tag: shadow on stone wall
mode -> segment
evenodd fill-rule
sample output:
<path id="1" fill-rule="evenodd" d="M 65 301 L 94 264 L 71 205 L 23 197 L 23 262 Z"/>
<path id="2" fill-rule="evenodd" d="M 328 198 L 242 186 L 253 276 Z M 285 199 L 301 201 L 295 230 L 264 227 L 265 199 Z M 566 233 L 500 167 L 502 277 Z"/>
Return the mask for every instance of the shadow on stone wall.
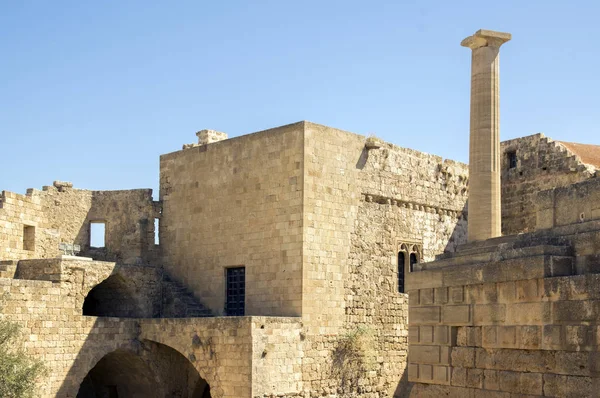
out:
<path id="1" fill-rule="evenodd" d="M 444 253 L 455 252 L 457 247 L 460 245 L 467 243 L 467 235 L 468 213 L 468 200 L 463 207 L 462 214 L 454 228 L 449 240 L 444 249 Z"/>
<path id="2" fill-rule="evenodd" d="M 401 378 L 394 393 L 393 397 L 396 398 L 405 398 L 410 396 L 411 391 L 412 387 L 412 383 L 408 383 L 408 364 L 407 366 L 404 370 Z"/>

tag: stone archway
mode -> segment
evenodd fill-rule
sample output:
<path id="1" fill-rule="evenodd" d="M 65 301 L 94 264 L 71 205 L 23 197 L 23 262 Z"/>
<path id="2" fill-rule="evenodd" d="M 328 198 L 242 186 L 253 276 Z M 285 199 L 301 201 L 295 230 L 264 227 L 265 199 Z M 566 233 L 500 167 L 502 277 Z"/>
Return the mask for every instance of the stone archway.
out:
<path id="1" fill-rule="evenodd" d="M 83 315 L 90 316 L 132 317 L 138 317 L 143 315 L 139 304 L 136 299 L 131 287 L 123 277 L 118 274 L 114 274 L 106 279 L 89 291 L 84 301 L 82 309 Z"/>
<path id="2" fill-rule="evenodd" d="M 118 349 L 107 354 L 92 368 L 81 383 L 77 398 L 162 398 L 166 397 L 189 398 L 210 398 L 210 388 L 206 381 L 201 377 L 190 361 L 177 351 L 165 345 L 148 341 L 143 341 L 139 350 Z"/>

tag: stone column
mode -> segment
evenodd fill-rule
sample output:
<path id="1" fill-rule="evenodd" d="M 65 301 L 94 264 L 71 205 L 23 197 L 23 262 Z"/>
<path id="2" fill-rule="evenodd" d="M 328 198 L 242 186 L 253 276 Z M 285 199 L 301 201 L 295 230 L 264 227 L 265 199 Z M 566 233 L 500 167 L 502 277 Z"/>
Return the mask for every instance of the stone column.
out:
<path id="1" fill-rule="evenodd" d="M 462 40 L 461 45 L 472 49 L 470 125 L 469 178 L 468 221 L 468 242 L 475 241 L 501 236 L 501 201 L 500 166 L 499 111 L 499 50 L 501 45 L 511 39 L 511 34 L 486 30 L 479 30 L 474 35 Z"/>

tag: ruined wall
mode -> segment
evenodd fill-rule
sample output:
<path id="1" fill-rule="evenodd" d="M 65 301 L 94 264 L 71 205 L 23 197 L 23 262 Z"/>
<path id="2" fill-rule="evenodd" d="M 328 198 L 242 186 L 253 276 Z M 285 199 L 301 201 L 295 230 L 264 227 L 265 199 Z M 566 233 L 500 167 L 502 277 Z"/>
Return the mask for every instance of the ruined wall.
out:
<path id="1" fill-rule="evenodd" d="M 225 301 L 225 267 L 246 266 L 246 315 L 299 315 L 301 310 L 302 184 L 302 124 L 296 124 L 188 149 L 161 156 L 160 188 L 163 211 L 160 227 L 161 245 L 163 249 L 165 267 L 173 277 L 186 285 L 216 314 L 223 314 Z"/>
<path id="2" fill-rule="evenodd" d="M 502 181 L 502 234 L 507 235 L 534 231 L 536 226 L 536 200 L 538 192 L 556 187 L 562 187 L 585 180 L 593 176 L 595 171 L 594 167 L 583 163 L 580 158 L 560 143 L 552 140 L 541 133 L 529 136 L 502 142 L 501 147 L 503 155 L 501 159 Z M 509 155 L 512 151 L 516 156 L 516 167 L 509 168 Z"/>
<path id="3" fill-rule="evenodd" d="M 56 186 L 46 186 L 42 191 L 31 189 L 24 195 L 3 191 L 0 202 L 0 260 L 16 260 L 30 258 L 51 258 L 62 254 L 59 247 L 61 243 L 80 245 L 83 254 L 87 254 L 102 260 L 118 261 L 124 263 L 147 263 L 155 259 L 154 234 L 154 218 L 158 216 L 157 206 L 153 203 L 151 190 L 109 191 L 92 191 L 75 189 L 69 184 L 57 182 Z M 106 232 L 105 249 L 90 252 L 90 221 L 106 221 Z"/>

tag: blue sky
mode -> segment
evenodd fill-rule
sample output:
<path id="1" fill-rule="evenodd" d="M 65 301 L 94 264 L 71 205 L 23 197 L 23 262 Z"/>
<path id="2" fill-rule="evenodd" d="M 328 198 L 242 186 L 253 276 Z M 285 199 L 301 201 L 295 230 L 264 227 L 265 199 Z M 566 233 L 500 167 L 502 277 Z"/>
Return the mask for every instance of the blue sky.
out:
<path id="1" fill-rule="evenodd" d="M 4 1 L 0 6 L 0 189 L 24 193 L 27 187 L 41 188 L 56 179 L 72 181 L 76 187 L 94 189 L 158 188 L 159 155 L 180 149 L 182 144 L 196 141 L 195 132 L 206 127 L 227 132 L 231 137 L 306 119 L 361 134 L 374 134 L 395 144 L 467 162 L 468 158 L 470 50 L 460 47 L 460 41 L 480 28 L 512 32 L 513 40 L 503 46 L 501 56 L 501 138 L 507 139 L 539 132 L 560 140 L 599 144 L 598 127 L 600 52 L 598 48 L 600 3 L 592 1 L 506 1 L 484 2 L 462 1 L 276 1 L 100 1 Z"/>

